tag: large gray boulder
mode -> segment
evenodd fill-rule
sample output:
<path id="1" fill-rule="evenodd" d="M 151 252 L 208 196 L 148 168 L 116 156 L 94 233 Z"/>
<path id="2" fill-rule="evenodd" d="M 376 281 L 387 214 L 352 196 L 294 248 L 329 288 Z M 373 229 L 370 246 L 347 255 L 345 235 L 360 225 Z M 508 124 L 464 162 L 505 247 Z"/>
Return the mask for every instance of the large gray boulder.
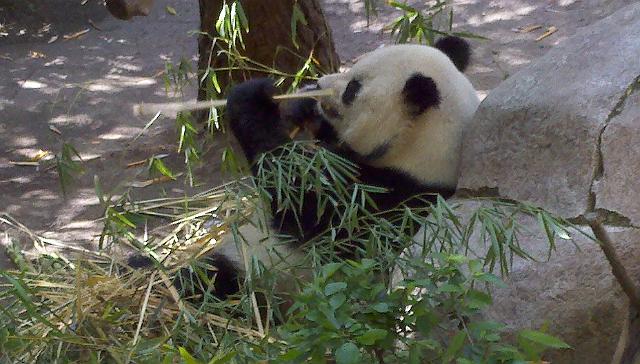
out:
<path id="1" fill-rule="evenodd" d="M 640 4 L 635 4 L 624 8 L 572 37 L 540 59 L 500 84 L 483 102 L 472 127 L 468 130 L 464 146 L 462 166 L 463 174 L 458 188 L 472 190 L 491 189 L 503 196 L 509 196 L 538 203 L 566 216 L 580 216 L 592 207 L 591 188 L 595 178 L 600 177 L 598 169 L 603 149 L 599 138 L 607 125 L 615 123 L 614 117 L 629 106 L 627 91 L 635 85 L 640 74 Z"/>
<path id="2" fill-rule="evenodd" d="M 531 202 L 578 223 L 584 223 L 586 217 L 595 214 L 606 217 L 606 225 L 625 266 L 634 278 L 640 278 L 640 6 L 635 3 L 585 29 L 501 84 L 481 104 L 472 127 L 465 134 L 459 187 L 461 196 L 493 196 Z M 552 259 L 545 263 L 515 261 L 512 276 L 507 279 L 508 287 L 495 292 L 495 306 L 489 314 L 492 318 L 505 322 L 513 329 L 549 325 L 550 329 L 575 348 L 552 356 L 553 363 L 609 363 L 615 350 L 628 302 L 611 273 L 610 266 L 598 246 L 590 240 L 576 235 L 576 243 L 582 248 L 578 251 L 571 243 L 561 244 Z M 541 252 L 548 243 L 533 220 L 528 229 L 535 232 L 523 238 L 523 244 L 531 250 Z"/>

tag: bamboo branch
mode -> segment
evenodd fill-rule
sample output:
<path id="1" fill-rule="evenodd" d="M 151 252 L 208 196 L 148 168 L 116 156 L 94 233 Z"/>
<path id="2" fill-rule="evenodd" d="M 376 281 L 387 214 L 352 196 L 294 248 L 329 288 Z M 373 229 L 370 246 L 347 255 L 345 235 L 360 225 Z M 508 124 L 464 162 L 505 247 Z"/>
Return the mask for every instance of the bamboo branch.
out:
<path id="1" fill-rule="evenodd" d="M 640 316 L 639 311 L 635 309 L 632 305 L 628 305 L 628 311 L 618 343 L 611 364 L 640 364 Z"/>
<path id="2" fill-rule="evenodd" d="M 603 226 L 601 217 L 596 217 L 594 218 L 587 218 L 588 222 L 595 236 L 598 240 L 601 248 L 610 264 L 613 274 L 627 296 L 629 298 L 631 306 L 640 311 L 640 289 L 634 282 L 629 275 L 617 254 L 610 238 Z"/>
<path id="3" fill-rule="evenodd" d="M 199 110 L 225 106 L 227 102 L 226 98 L 219 100 L 213 100 L 190 102 L 162 103 L 141 103 L 133 106 L 133 111 L 136 116 L 152 116 L 161 113 L 166 116 L 174 117 L 178 112 Z M 333 89 L 323 89 L 321 90 L 317 90 L 288 94 L 276 95 L 272 98 L 277 101 L 300 98 L 326 97 L 333 95 Z"/>

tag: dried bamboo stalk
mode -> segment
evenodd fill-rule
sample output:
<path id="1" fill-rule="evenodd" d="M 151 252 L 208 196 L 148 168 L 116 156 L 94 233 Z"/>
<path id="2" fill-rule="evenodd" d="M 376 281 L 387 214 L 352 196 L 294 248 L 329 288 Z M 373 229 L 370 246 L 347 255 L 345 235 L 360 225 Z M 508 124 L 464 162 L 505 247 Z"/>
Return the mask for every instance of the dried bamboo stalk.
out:
<path id="1" fill-rule="evenodd" d="M 225 106 L 227 102 L 226 98 L 221 100 L 213 100 L 190 102 L 164 103 L 142 103 L 134 105 L 133 110 L 134 114 L 142 117 L 155 115 L 160 113 L 166 116 L 173 117 L 179 112 L 207 109 L 214 107 L 218 107 Z M 333 96 L 333 90 L 329 89 L 323 89 L 289 94 L 275 95 L 272 99 L 279 101 L 288 99 L 322 97 Z"/>

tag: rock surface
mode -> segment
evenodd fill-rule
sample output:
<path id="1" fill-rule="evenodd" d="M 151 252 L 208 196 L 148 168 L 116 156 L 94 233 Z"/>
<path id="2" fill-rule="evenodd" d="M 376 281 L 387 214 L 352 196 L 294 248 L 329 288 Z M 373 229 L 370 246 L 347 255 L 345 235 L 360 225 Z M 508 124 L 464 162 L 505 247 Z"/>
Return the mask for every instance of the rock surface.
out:
<path id="1" fill-rule="evenodd" d="M 458 188 L 474 191 L 490 189 L 502 196 L 535 202 L 567 217 L 577 217 L 592 208 L 591 186 L 600 160 L 600 133 L 620 107 L 625 107 L 626 90 L 633 85 L 640 72 L 640 3 L 621 9 L 613 15 L 587 28 L 528 67 L 517 73 L 491 92 L 481 105 L 474 123 L 468 132 L 464 144 L 462 167 L 463 173 Z"/>
<path id="2" fill-rule="evenodd" d="M 527 251 L 533 251 L 542 262 L 535 262 L 515 259 L 511 274 L 506 280 L 508 287 L 493 291 L 494 302 L 487 314 L 490 319 L 507 324 L 509 332 L 527 328 L 539 329 L 547 326 L 551 333 L 558 336 L 572 346 L 572 350 L 551 351 L 545 359 L 553 363 L 607 364 L 611 362 L 626 314 L 627 299 L 611 272 L 610 266 L 602 252 L 595 242 L 577 233 L 572 234 L 573 241 L 557 241 L 557 249 L 546 262 L 545 249 L 548 245 L 544 232 L 536 221 L 529 221 L 523 225 L 534 233 L 521 238 L 522 247 Z M 623 264 L 637 276 L 640 272 L 637 262 L 640 261 L 639 230 L 630 228 L 610 228 L 609 233 L 622 257 Z"/>
<path id="3" fill-rule="evenodd" d="M 603 168 L 600 182 L 595 186 L 596 208 L 614 212 L 622 216 L 635 226 L 640 226 L 640 199 L 636 196 L 640 188 L 640 92 L 631 89 L 632 94 L 627 98 L 620 113 L 613 117 L 605 129 L 602 138 L 602 146 Z M 636 88 L 640 89 L 640 81 L 635 84 Z"/>
<path id="4" fill-rule="evenodd" d="M 607 228 L 625 267 L 640 285 L 640 178 L 640 36 L 640 4 L 633 4 L 585 29 L 495 88 L 480 106 L 473 126 L 465 135 L 461 171 L 460 196 L 493 196 L 531 202 L 564 217 L 583 223 L 586 214 L 599 213 L 607 218 Z M 506 288 L 495 291 L 495 303 L 488 315 L 493 319 L 507 323 L 511 329 L 538 328 L 544 325 L 571 345 L 573 350 L 554 353 L 549 359 L 555 363 L 610 363 L 626 312 L 627 299 L 611 273 L 609 264 L 598 246 L 588 238 L 574 234 L 579 251 L 570 243 L 561 244 L 551 259 L 544 263 L 516 260 Z M 525 224 L 531 232 L 521 238 L 522 245 L 530 251 L 541 253 L 547 245 L 546 237 L 534 220 Z"/>

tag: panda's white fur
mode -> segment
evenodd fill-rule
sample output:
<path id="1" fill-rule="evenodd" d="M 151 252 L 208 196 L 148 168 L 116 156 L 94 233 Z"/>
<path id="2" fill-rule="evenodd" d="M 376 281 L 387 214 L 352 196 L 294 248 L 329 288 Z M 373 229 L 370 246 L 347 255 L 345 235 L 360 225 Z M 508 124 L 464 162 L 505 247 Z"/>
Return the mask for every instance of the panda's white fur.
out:
<path id="1" fill-rule="evenodd" d="M 214 248 L 215 253 L 223 255 L 232 262 L 239 272 L 239 276 L 245 276 L 247 269 L 255 269 L 254 263 L 258 261 L 266 268 L 279 275 L 277 291 L 281 292 L 292 291 L 296 279 L 302 279 L 307 275 L 308 271 L 304 269 L 295 269 L 295 262 L 303 262 L 305 258 L 303 250 L 297 249 L 292 249 L 288 243 L 277 238 L 266 220 L 266 215 L 261 211 L 254 213 L 250 221 L 237 227 L 235 231 L 228 231 Z"/>
<path id="2" fill-rule="evenodd" d="M 457 183 L 462 131 L 470 121 L 479 103 L 475 90 L 469 81 L 446 54 L 436 48 L 418 45 L 395 45 L 378 49 L 362 57 L 346 72 L 323 76 L 318 83 L 321 89 L 334 89 L 334 96 L 321 99 L 319 103 L 320 112 L 335 130 L 340 143 L 344 143 L 360 155 L 368 155 L 381 145 L 388 147 L 382 156 L 371 161 L 371 166 L 402 171 L 420 183 L 454 189 Z M 306 274 L 285 269 L 290 263 L 302 261 L 305 252 L 289 244 L 280 242 L 271 229 L 260 229 L 268 224 L 256 216 L 253 221 L 238 228 L 238 234 L 227 234 L 215 247 L 213 251 L 229 260 L 242 276 L 255 258 L 268 267 L 279 267 L 292 274 Z M 406 108 L 402 93 L 406 81 L 417 73 L 433 79 L 439 92 L 439 103 L 434 107 L 430 107 L 417 116 L 410 114 Z M 362 85 L 351 105 L 346 105 L 341 98 L 350 80 L 358 80 Z M 283 277 L 279 290 L 289 289 L 294 277 Z"/>

